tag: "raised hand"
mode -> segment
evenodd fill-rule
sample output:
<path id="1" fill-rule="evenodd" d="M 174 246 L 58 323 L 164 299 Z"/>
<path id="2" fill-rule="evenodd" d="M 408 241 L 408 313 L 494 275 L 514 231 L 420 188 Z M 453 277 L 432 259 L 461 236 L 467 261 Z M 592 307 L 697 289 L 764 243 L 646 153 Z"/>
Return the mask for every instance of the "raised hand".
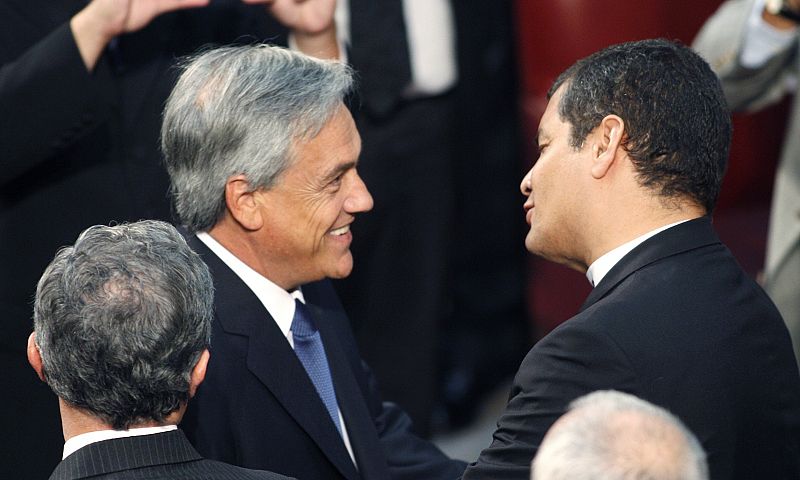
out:
<path id="1" fill-rule="evenodd" d="M 103 50 L 110 40 L 121 34 L 137 31 L 145 27 L 155 18 L 164 13 L 180 9 L 199 7 L 207 5 L 209 0 L 93 0 L 82 10 L 72 18 L 70 25 L 77 45 L 84 63 L 88 70 L 92 70 Z"/>

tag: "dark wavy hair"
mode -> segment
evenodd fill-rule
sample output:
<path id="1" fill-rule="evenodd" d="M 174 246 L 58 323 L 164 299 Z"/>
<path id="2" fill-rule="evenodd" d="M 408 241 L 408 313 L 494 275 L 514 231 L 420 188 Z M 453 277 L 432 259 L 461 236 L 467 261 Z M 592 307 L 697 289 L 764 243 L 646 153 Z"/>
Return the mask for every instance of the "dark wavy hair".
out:
<path id="1" fill-rule="evenodd" d="M 689 48 L 679 43 L 660 39 L 653 39 L 613 45 L 580 60 L 560 75 L 547 94 L 550 98 L 563 84 L 565 88 L 558 110 L 561 119 L 571 125 L 571 146 L 580 148 L 589 133 L 609 114 L 616 114 L 626 122 L 623 145 L 635 165 L 641 185 L 651 188 L 667 199 L 691 199 L 711 213 L 716 203 L 727 164 L 732 128 L 729 110 L 718 78 L 704 60 Z"/>

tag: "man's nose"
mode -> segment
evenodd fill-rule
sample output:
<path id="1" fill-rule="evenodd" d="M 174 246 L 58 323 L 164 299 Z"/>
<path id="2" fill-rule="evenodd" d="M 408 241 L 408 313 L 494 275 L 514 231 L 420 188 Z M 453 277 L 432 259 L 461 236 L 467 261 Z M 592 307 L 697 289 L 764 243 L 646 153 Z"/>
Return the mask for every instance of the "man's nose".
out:
<path id="1" fill-rule="evenodd" d="M 531 176 L 533 169 L 532 167 L 528 172 L 523 178 L 520 185 L 520 190 L 522 194 L 526 197 L 530 195 L 532 189 L 531 182 Z"/>
<path id="2" fill-rule="evenodd" d="M 373 199 L 361 177 L 355 172 L 354 184 L 353 182 L 352 190 L 345 201 L 344 208 L 348 213 L 352 213 L 367 212 L 373 208 Z"/>

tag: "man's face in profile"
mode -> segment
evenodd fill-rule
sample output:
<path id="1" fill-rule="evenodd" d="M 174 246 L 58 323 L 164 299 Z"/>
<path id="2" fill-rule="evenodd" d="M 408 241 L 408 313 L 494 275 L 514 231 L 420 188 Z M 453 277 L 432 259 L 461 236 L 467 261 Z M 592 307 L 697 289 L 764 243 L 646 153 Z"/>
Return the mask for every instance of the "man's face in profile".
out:
<path id="1" fill-rule="evenodd" d="M 585 143 L 579 151 L 570 146 L 571 125 L 560 118 L 557 110 L 566 85 L 562 85 L 551 98 L 541 119 L 537 138 L 539 157 L 534 166 L 523 179 L 520 187 L 522 194 L 528 197 L 524 205 L 526 220 L 530 228 L 525 240 L 526 248 L 533 253 L 559 263 L 572 258 L 581 218 L 581 202 L 587 201 L 585 192 L 581 187 L 590 170 L 583 167 L 588 149 Z"/>
<path id="2" fill-rule="evenodd" d="M 258 233 L 263 248 L 272 252 L 271 279 L 284 288 L 290 289 L 307 282 L 326 278 L 343 278 L 350 274 L 353 264 L 352 255 L 349 248 L 352 241 L 350 226 L 357 213 L 369 211 L 373 204 L 372 197 L 355 170 L 362 142 L 349 111 L 342 105 L 314 139 L 297 141 L 294 159 L 271 189 L 259 192 L 255 197 L 265 219 L 265 226 Z"/>

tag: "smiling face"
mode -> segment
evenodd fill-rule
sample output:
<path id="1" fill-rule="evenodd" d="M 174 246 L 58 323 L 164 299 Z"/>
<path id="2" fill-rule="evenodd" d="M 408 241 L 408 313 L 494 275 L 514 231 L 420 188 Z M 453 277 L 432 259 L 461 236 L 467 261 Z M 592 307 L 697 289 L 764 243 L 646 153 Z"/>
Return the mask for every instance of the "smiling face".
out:
<path id="1" fill-rule="evenodd" d="M 295 157 L 292 163 L 283 173 L 276 184 L 267 190 L 257 192 L 256 201 L 264 219 L 264 226 L 259 233 L 259 241 L 263 256 L 263 266 L 268 278 L 285 289 L 290 290 L 304 283 L 325 278 L 343 278 L 350 274 L 354 262 L 349 248 L 352 240 L 350 228 L 356 213 L 369 211 L 373 204 L 372 197 L 355 169 L 362 143 L 349 111 L 342 105 L 314 139 L 297 141 L 294 148 Z"/>
<path id="2" fill-rule="evenodd" d="M 558 113 L 558 108 L 565 86 L 561 86 L 551 98 L 541 119 L 537 138 L 540 155 L 534 166 L 524 177 L 520 186 L 521 192 L 528 197 L 524 205 L 526 220 L 530 228 L 525 240 L 526 248 L 531 252 L 552 261 L 578 269 L 585 268 L 580 239 L 582 212 L 582 204 L 587 201 L 585 188 L 586 182 L 590 176 L 589 169 L 585 167 L 589 149 L 587 141 L 578 151 L 569 144 L 571 129 L 570 124 L 563 122 Z"/>

